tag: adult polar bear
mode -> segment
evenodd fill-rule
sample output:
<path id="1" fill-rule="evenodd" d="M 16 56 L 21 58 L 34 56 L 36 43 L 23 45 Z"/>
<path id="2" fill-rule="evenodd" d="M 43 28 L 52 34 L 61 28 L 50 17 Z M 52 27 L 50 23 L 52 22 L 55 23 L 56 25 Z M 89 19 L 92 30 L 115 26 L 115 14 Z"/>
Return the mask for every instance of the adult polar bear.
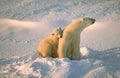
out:
<path id="1" fill-rule="evenodd" d="M 58 53 L 58 57 L 61 58 L 68 58 L 74 60 L 80 60 L 81 59 L 81 55 L 79 50 L 80 46 L 79 43 L 80 45 L 80 34 L 84 28 L 85 28 L 90 25 L 92 25 L 95 21 L 96 20 L 88 17 L 84 17 L 86 18 L 80 18 L 74 21 L 64 29 L 63 33 L 63 37 L 59 39 Z"/>

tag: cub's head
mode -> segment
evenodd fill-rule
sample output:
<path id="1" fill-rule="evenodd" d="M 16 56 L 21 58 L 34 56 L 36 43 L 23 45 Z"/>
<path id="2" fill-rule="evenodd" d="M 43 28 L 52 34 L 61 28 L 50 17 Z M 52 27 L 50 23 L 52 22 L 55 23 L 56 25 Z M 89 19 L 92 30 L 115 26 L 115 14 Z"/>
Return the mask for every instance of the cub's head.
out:
<path id="1" fill-rule="evenodd" d="M 59 38 L 62 38 L 63 30 L 62 31 L 61 27 L 56 27 L 58 28 L 54 28 L 51 34 L 51 35 L 55 36 Z"/>
<path id="2" fill-rule="evenodd" d="M 95 19 L 87 17 L 83 17 L 85 18 L 79 18 L 78 20 L 80 23 L 82 27 L 83 28 L 84 28 L 95 23 Z"/>

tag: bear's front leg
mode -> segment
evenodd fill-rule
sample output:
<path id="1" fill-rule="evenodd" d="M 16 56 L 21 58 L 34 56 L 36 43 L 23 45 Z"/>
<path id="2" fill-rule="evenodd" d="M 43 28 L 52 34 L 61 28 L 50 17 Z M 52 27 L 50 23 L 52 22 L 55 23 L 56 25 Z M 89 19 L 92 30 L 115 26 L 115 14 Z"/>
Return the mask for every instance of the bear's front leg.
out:
<path id="1" fill-rule="evenodd" d="M 80 60 L 81 58 L 81 54 L 78 50 L 78 52 L 74 52 L 72 55 L 72 60 Z"/>
<path id="2" fill-rule="evenodd" d="M 66 50 L 67 52 L 67 48 L 66 45 L 63 41 L 63 39 L 61 39 L 60 38 L 58 47 L 58 51 L 57 54 L 58 52 L 58 57 L 61 58 L 66 58 L 67 56 L 66 52 L 67 54 Z"/>
<path id="3" fill-rule="evenodd" d="M 72 60 L 80 60 L 81 58 L 81 54 L 79 50 L 80 49 L 75 49 L 74 51 L 73 49 L 72 56 Z"/>
<path id="4" fill-rule="evenodd" d="M 58 50 L 58 57 L 61 58 L 66 58 L 66 48 L 61 49 L 63 50 Z"/>

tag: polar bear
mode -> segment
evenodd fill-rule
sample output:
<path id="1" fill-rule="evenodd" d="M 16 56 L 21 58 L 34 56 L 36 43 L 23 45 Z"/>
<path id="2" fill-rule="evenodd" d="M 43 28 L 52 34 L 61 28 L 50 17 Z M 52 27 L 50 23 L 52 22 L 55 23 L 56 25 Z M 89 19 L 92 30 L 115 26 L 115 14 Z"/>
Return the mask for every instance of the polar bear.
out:
<path id="1" fill-rule="evenodd" d="M 58 47 L 59 38 L 63 37 L 62 36 L 62 34 L 63 30 L 59 27 L 55 28 L 54 28 L 51 34 L 46 38 L 41 41 L 39 45 L 37 50 L 39 54 L 43 57 L 51 57 L 55 58 L 58 57 L 57 51 Z"/>
<path id="2" fill-rule="evenodd" d="M 58 57 L 61 58 L 68 58 L 72 60 L 80 60 L 81 59 L 80 48 L 79 50 L 80 46 L 79 43 L 80 45 L 80 35 L 83 29 L 84 29 L 88 26 L 93 24 L 95 21 L 96 20 L 88 17 L 84 17 L 86 18 L 80 18 L 74 21 L 65 28 L 63 32 L 63 37 L 59 39 L 58 53 Z"/>

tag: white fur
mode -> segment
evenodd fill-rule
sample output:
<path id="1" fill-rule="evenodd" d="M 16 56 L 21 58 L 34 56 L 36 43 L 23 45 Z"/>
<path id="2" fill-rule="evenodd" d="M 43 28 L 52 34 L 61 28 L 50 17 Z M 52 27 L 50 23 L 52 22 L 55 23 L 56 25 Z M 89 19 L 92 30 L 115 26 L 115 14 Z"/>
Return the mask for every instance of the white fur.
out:
<path id="1" fill-rule="evenodd" d="M 39 45 L 37 50 L 39 54 L 43 57 L 51 57 L 55 58 L 58 57 L 57 51 L 58 47 L 58 42 L 60 37 L 62 37 L 62 34 L 63 30 L 59 27 L 57 28 L 55 28 L 50 35 L 41 41 Z"/>
<path id="2" fill-rule="evenodd" d="M 92 24 L 96 21 L 95 20 L 87 17 L 88 18 L 80 18 L 74 21 L 65 28 L 63 33 L 63 37 L 59 39 L 59 43 L 58 54 L 59 58 L 69 58 L 73 60 L 80 60 L 81 59 L 81 55 L 79 49 L 80 44 L 79 46 L 80 42 L 80 33 L 81 33 L 83 29 Z"/>

